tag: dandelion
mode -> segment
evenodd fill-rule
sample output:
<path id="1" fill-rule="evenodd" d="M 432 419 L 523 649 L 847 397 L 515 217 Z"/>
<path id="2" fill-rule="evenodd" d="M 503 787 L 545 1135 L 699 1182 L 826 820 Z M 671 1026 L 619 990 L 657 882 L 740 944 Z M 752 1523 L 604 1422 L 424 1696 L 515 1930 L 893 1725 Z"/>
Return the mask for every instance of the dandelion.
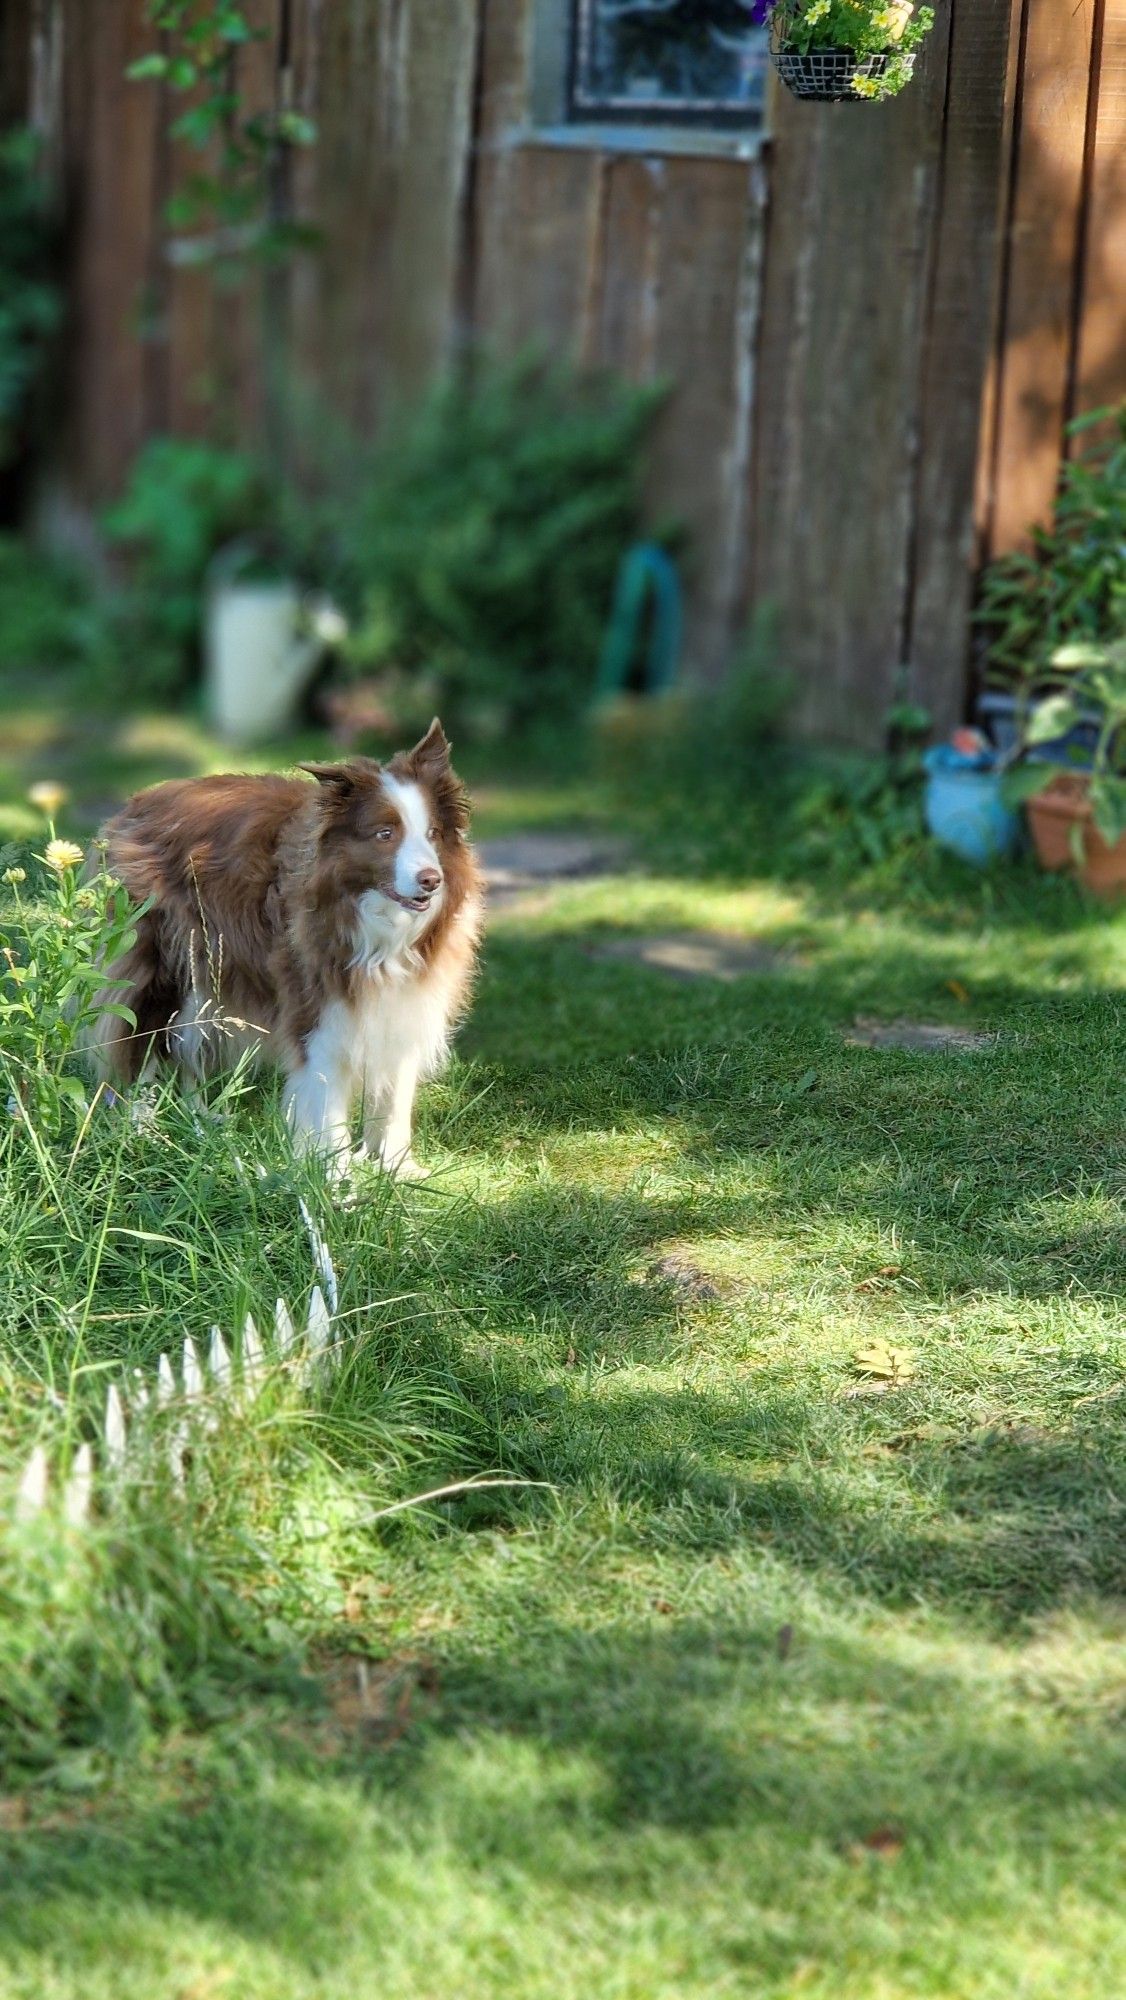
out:
<path id="1" fill-rule="evenodd" d="M 26 871 L 20 866 L 11 866 L 4 871 L 2 878 L 4 884 L 11 886 L 23 883 L 26 879 Z"/>
<path id="2" fill-rule="evenodd" d="M 36 783 L 29 790 L 27 795 L 29 802 L 43 812 L 46 817 L 54 818 L 63 804 L 68 800 L 67 789 L 55 780 L 45 780 Z"/>
<path id="3" fill-rule="evenodd" d="M 85 857 L 83 849 L 74 842 L 62 839 L 53 839 L 48 843 L 43 857 L 48 867 L 56 874 L 61 877 L 82 864 Z"/>

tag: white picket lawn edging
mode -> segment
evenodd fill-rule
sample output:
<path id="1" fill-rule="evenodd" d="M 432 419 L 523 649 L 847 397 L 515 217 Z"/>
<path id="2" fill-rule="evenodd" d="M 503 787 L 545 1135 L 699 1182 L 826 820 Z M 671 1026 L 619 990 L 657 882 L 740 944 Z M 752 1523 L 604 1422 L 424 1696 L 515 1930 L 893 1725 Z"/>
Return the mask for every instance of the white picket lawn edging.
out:
<path id="1" fill-rule="evenodd" d="M 169 1430 L 166 1443 L 167 1461 L 176 1485 L 183 1485 L 185 1460 L 195 1417 L 210 1429 L 218 1419 L 218 1405 L 237 1399 L 244 1406 L 260 1395 L 272 1370 L 301 1355 L 305 1385 L 329 1372 L 340 1358 L 332 1327 L 339 1305 L 338 1281 L 331 1255 L 303 1200 L 298 1204 L 308 1233 L 317 1280 L 312 1287 L 304 1329 L 299 1333 L 286 1300 L 277 1298 L 270 1351 L 252 1316 L 247 1315 L 236 1353 L 216 1324 L 210 1330 L 205 1358 L 192 1338 L 184 1339 L 179 1380 L 169 1353 L 160 1354 L 153 1384 L 136 1368 L 128 1381 L 109 1383 L 99 1445 L 83 1442 L 74 1453 L 61 1493 L 62 1513 L 69 1526 L 80 1527 L 90 1519 L 100 1475 L 117 1480 L 127 1468 L 133 1440 L 140 1436 L 136 1419 L 182 1399 L 185 1415 Z M 45 1512 L 52 1494 L 51 1462 L 46 1446 L 36 1444 L 17 1483 L 12 1513 L 16 1522 L 26 1524 Z"/>

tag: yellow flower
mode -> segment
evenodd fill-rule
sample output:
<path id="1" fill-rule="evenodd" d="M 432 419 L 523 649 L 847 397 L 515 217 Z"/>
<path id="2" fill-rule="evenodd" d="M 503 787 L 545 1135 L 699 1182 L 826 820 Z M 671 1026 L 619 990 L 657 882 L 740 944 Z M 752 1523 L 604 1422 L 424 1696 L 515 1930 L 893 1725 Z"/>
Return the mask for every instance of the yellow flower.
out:
<path id="1" fill-rule="evenodd" d="M 814 0 L 814 4 L 809 7 L 806 18 L 808 24 L 813 25 L 822 19 L 829 13 L 831 0 Z"/>
<path id="2" fill-rule="evenodd" d="M 82 864 L 85 857 L 83 849 L 74 842 L 61 839 L 54 839 L 48 843 L 43 857 L 48 867 L 60 877 Z"/>
<path id="3" fill-rule="evenodd" d="M 864 98 L 874 98 L 878 96 L 880 91 L 880 84 L 876 78 L 860 74 L 855 74 L 852 80 L 852 89 L 854 93 Z"/>
<path id="4" fill-rule="evenodd" d="M 69 797 L 66 788 L 56 781 L 44 780 L 32 785 L 27 795 L 30 803 L 37 807 L 49 818 L 53 818 Z"/>
<path id="5" fill-rule="evenodd" d="M 26 871 L 20 866 L 11 866 L 4 871 L 2 879 L 6 885 L 18 885 L 26 880 Z"/>
<path id="6" fill-rule="evenodd" d="M 873 14 L 872 25 L 887 36 L 889 43 L 898 44 L 907 28 L 913 9 L 912 0 L 891 0 L 889 4 Z"/>

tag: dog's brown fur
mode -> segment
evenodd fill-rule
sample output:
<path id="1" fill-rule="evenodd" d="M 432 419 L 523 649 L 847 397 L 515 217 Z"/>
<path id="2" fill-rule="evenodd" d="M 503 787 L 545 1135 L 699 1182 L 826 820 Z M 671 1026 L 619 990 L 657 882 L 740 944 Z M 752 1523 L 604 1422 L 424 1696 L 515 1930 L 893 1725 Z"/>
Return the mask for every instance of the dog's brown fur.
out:
<path id="1" fill-rule="evenodd" d="M 119 1083 L 133 1083 L 153 1058 L 201 1067 L 183 1056 L 186 1010 L 191 1006 L 194 1042 L 204 1000 L 215 1021 L 204 1036 L 212 1062 L 233 1045 L 255 1040 L 291 1077 L 305 1061 L 309 1039 L 331 1002 L 356 1011 L 380 1006 L 378 968 L 357 961 L 357 899 L 374 889 L 389 895 L 405 824 L 382 783 L 383 775 L 417 787 L 432 814 L 432 844 L 445 883 L 435 912 L 424 921 L 396 972 L 438 1003 L 450 1024 L 464 1011 L 474 964 L 480 905 L 479 873 L 468 840 L 467 797 L 450 764 L 448 743 L 436 720 L 420 743 L 382 767 L 369 758 L 302 767 L 316 779 L 231 775 L 166 783 L 134 796 L 101 831 L 107 866 L 138 902 L 148 903 L 131 954 L 110 969 L 105 999 L 128 1005 L 137 1016 L 134 1034 L 117 1015 L 102 1015 L 95 1051 L 105 1074 Z"/>

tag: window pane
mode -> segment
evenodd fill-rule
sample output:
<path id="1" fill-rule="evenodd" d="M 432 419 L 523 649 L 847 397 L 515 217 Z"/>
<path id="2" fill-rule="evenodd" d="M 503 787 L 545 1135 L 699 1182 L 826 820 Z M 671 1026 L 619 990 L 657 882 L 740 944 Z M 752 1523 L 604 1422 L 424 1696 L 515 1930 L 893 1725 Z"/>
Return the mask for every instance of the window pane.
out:
<path id="1" fill-rule="evenodd" d="M 575 0 L 572 115 L 607 113 L 667 120 L 687 117 L 716 122 L 754 123 L 761 116 L 767 64 L 767 31 L 759 23 L 761 0 Z"/>

